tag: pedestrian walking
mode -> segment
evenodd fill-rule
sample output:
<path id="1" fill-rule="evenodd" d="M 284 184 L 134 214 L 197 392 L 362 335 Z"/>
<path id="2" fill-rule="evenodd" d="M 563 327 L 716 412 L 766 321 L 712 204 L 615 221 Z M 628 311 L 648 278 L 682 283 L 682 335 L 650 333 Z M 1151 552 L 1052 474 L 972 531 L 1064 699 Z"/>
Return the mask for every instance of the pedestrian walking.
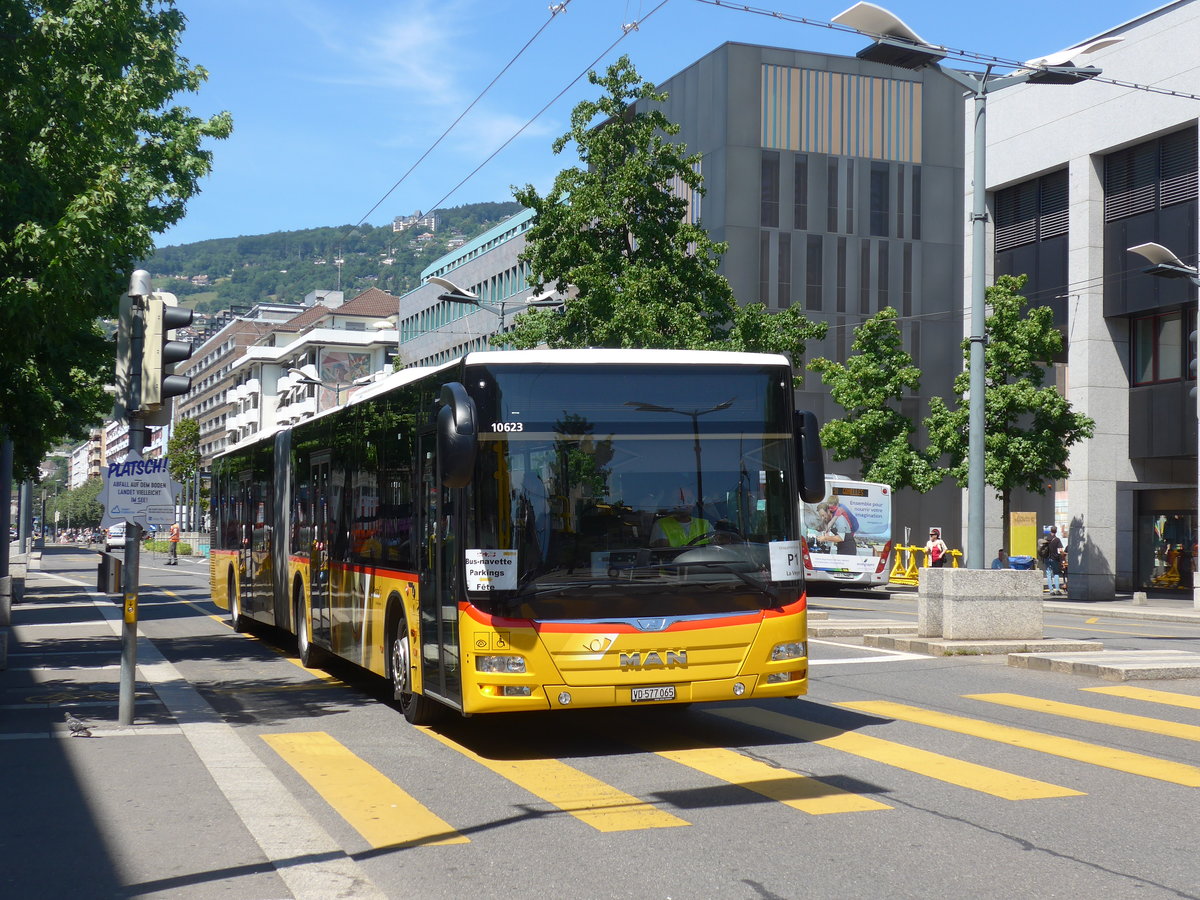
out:
<path id="1" fill-rule="evenodd" d="M 176 521 L 170 527 L 169 535 L 170 547 L 170 558 L 164 565 L 177 565 L 178 561 L 178 546 L 181 536 L 179 525 Z"/>
<path id="2" fill-rule="evenodd" d="M 1046 576 L 1046 587 L 1051 595 L 1062 595 L 1061 582 L 1063 547 L 1057 533 L 1057 526 L 1050 525 L 1048 536 L 1042 538 L 1038 546 L 1038 554 L 1039 562 L 1043 565 Z"/>

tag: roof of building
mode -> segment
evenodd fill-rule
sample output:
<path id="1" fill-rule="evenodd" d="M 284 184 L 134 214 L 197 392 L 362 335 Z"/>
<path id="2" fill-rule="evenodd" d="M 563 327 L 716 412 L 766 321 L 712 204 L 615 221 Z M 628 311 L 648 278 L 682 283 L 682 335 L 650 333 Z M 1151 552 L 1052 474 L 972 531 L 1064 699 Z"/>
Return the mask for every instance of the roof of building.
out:
<path id="1" fill-rule="evenodd" d="M 386 317 L 397 313 L 398 309 L 399 298 L 388 292 L 376 287 L 370 287 L 332 312 L 341 315 Z"/>
<path id="2" fill-rule="evenodd" d="M 379 288 L 371 287 L 350 300 L 333 309 L 318 302 L 283 324 L 283 330 L 292 331 L 310 326 L 329 316 L 335 315 L 344 316 L 381 317 L 396 314 L 398 310 L 399 298 Z"/>

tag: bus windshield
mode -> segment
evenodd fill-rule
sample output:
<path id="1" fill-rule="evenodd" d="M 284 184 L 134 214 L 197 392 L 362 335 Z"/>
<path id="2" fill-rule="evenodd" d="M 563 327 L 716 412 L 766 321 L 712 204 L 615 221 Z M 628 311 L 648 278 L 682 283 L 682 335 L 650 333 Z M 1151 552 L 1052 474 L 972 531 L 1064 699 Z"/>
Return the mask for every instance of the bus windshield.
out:
<path id="1" fill-rule="evenodd" d="M 799 548 L 794 442 L 791 421 L 791 376 L 786 367 L 738 366 L 699 369 L 678 365 L 647 367 L 497 365 L 469 369 L 468 385 L 476 401 L 481 437 L 468 510 L 465 556 L 467 598 L 486 612 L 525 618 L 558 619 L 706 615 L 779 607 L 798 598 L 803 568 L 793 562 Z"/>

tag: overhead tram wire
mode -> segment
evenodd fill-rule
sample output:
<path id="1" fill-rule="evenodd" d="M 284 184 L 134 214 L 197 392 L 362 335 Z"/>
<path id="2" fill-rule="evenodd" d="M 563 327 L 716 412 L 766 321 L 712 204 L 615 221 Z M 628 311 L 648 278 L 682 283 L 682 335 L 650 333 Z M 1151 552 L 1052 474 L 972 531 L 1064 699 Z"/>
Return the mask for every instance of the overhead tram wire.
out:
<path id="1" fill-rule="evenodd" d="M 861 35 L 877 41 L 887 36 L 835 23 L 818 20 L 726 0 L 694 0 L 700 3 L 737 12 L 743 12 L 789 22 L 823 28 L 843 33 Z M 950 59 L 1017 70 L 1035 70 L 1047 68 L 1023 62 L 930 43 L 922 45 Z M 1104 83 L 1136 90 L 1193 100 L 1200 100 L 1200 95 L 1100 76 L 1086 79 L 1091 82 Z"/>
<path id="2" fill-rule="evenodd" d="M 509 69 L 529 48 L 559 14 L 564 12 L 572 0 L 563 0 L 549 7 L 551 15 L 476 97 L 375 204 L 361 217 L 356 226 L 360 225 L 386 201 L 391 195 L 433 151 L 491 89 Z"/>
<path id="3" fill-rule="evenodd" d="M 464 185 L 528 128 L 582 78 L 597 65 L 622 41 L 648 19 L 669 2 L 669 0 L 662 0 L 652 10 L 636 22 L 625 25 L 620 36 L 602 52 L 559 92 L 466 176 L 428 209 L 436 209 Z"/>

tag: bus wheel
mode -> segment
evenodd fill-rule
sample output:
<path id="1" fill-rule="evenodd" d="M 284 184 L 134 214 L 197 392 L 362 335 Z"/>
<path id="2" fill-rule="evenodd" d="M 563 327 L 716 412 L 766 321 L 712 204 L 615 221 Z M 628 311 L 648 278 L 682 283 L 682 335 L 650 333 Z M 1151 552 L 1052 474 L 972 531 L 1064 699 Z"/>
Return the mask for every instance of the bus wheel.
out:
<path id="1" fill-rule="evenodd" d="M 245 632 L 247 628 L 247 620 L 242 616 L 240 599 L 234 574 L 231 569 L 227 578 L 227 595 L 229 607 L 229 617 L 231 628 L 236 632 Z"/>
<path id="2" fill-rule="evenodd" d="M 406 620 L 403 615 L 398 615 L 389 632 L 389 675 L 395 699 L 399 702 L 403 714 L 408 722 L 415 725 L 429 725 L 437 718 L 438 707 L 434 702 L 423 696 L 413 692 L 411 680 L 412 649 Z"/>
<path id="3" fill-rule="evenodd" d="M 302 592 L 297 592 L 293 613 L 294 617 L 298 659 L 305 668 L 314 668 L 320 663 L 320 650 L 311 643 L 310 624 L 305 612 L 304 596 Z"/>

